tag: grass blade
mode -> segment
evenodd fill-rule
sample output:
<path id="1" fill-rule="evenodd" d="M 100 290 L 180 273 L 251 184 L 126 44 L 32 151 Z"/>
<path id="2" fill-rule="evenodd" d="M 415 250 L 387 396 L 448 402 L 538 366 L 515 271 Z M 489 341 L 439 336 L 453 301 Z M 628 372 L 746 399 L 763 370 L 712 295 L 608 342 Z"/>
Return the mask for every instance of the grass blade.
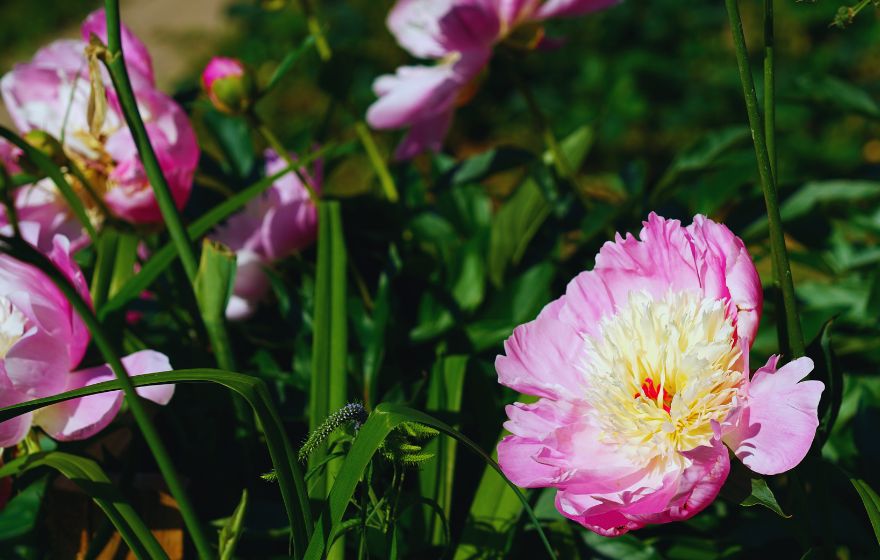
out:
<path id="1" fill-rule="evenodd" d="M 859 495 L 864 505 L 874 532 L 876 540 L 880 545 L 880 497 L 865 481 L 858 479 L 851 479 L 852 483 Z"/>
<path id="2" fill-rule="evenodd" d="M 312 529 L 311 515 L 303 477 L 298 465 L 296 455 L 289 443 L 280 417 L 272 402 L 264 382 L 252 376 L 215 369 L 192 369 L 141 375 L 129 379 L 133 386 L 141 387 L 164 384 L 203 383 L 219 384 L 241 395 L 253 409 L 263 429 L 263 433 L 275 469 L 285 508 L 290 522 L 295 557 L 301 557 Z M 97 384 L 45 398 L 25 402 L 0 409 L 0 423 L 37 409 L 71 399 L 121 389 L 120 380 L 114 380 Z"/>
<path id="3" fill-rule="evenodd" d="M 125 501 L 98 464 L 92 460 L 61 452 L 47 452 L 26 455 L 12 461 L 0 468 L 0 477 L 22 474 L 32 469 L 45 466 L 55 469 L 76 484 L 95 501 L 118 531 L 130 550 L 139 558 L 164 559 L 168 558 L 150 530 L 140 518 L 132 506 Z"/>
<path id="4" fill-rule="evenodd" d="M 419 473 L 419 480 L 422 496 L 439 504 L 446 519 L 450 519 L 452 511 L 452 497 L 457 441 L 452 438 L 434 438 L 424 446 L 424 452 L 434 455 L 434 459 L 423 466 Z M 429 411 L 442 413 L 448 416 L 454 416 L 460 411 L 464 384 L 464 378 L 468 360 L 467 356 L 457 355 L 440 358 L 434 367 L 429 381 L 427 407 Z M 432 511 L 425 511 L 425 522 L 432 545 L 442 545 L 446 540 L 446 534 L 442 523 L 438 523 L 438 518 Z"/>
<path id="5" fill-rule="evenodd" d="M 365 470 L 383 441 L 393 429 L 405 422 L 416 422 L 431 427 L 452 437 L 476 453 L 503 478 L 516 494 L 534 524 L 550 558 L 555 560 L 556 556 L 525 497 L 517 487 L 507 480 L 497 463 L 471 440 L 447 424 L 424 413 L 398 405 L 383 403 L 376 408 L 359 432 L 331 491 L 326 509 L 319 518 L 304 558 L 308 560 L 318 560 L 323 557 L 326 545 L 340 524 L 357 486 Z"/>

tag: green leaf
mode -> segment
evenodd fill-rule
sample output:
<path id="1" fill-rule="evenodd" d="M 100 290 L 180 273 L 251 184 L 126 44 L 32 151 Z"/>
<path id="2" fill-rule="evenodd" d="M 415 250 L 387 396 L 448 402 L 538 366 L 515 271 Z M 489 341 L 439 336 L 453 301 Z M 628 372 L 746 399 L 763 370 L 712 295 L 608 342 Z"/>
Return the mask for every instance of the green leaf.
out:
<path id="1" fill-rule="evenodd" d="M 508 266 L 518 264 L 533 237 L 550 214 L 551 208 L 534 178 L 527 178 L 498 212 L 493 221 L 490 233 L 488 260 L 488 276 L 495 286 L 501 287 L 504 282 L 504 276 Z"/>
<path id="2" fill-rule="evenodd" d="M 777 501 L 772 491 L 769 487 L 764 479 L 759 477 L 751 478 L 751 494 L 742 501 L 740 505 L 747 507 L 758 505 L 763 506 L 782 517 L 789 518 L 791 516 L 784 513 Z"/>
<path id="3" fill-rule="evenodd" d="M 33 483 L 12 498 L 0 512 L 0 541 L 5 541 L 21 537 L 33 531 L 36 525 L 48 481 L 48 477 L 43 477 Z"/>
<path id="4" fill-rule="evenodd" d="M 575 172 L 582 166 L 594 143 L 595 135 L 593 127 L 589 125 L 582 125 L 560 142 L 560 147 L 566 161 Z M 554 157 L 551 151 L 547 150 L 543 155 L 543 160 L 546 165 L 550 166 L 554 164 Z"/>
<path id="5" fill-rule="evenodd" d="M 705 171 L 713 166 L 721 156 L 733 148 L 748 141 L 750 137 L 749 129 L 744 126 L 733 126 L 708 133 L 678 155 L 658 182 L 651 196 L 652 200 L 656 202 L 664 197 L 687 174 Z"/>
<path id="6" fill-rule="evenodd" d="M 26 157 L 45 175 L 52 180 L 70 207 L 77 219 L 83 226 L 89 236 L 93 241 L 97 240 L 98 236 L 81 201 L 66 178 L 62 170 L 46 155 L 32 146 L 14 132 L 0 125 L 0 137 L 5 138 L 24 152 Z"/>
<path id="7" fill-rule="evenodd" d="M 259 421 L 273 463 L 286 512 L 289 518 L 295 556 L 299 557 L 304 550 L 308 538 L 312 530 L 311 512 L 304 481 L 297 462 L 296 454 L 291 447 L 281 419 L 272 402 L 264 382 L 252 376 L 220 370 L 208 369 L 194 369 L 142 375 L 131 377 L 131 383 L 136 387 L 166 384 L 195 383 L 214 383 L 228 388 L 242 396 L 253 409 Z M 119 379 L 97 384 L 49 397 L 0 408 L 0 423 L 43 407 L 71 399 L 121 389 Z"/>
<path id="8" fill-rule="evenodd" d="M 862 480 L 853 478 L 851 481 L 862 501 L 867 513 L 874 532 L 876 540 L 880 545 L 880 497 L 867 483 Z"/>
<path id="9" fill-rule="evenodd" d="M 615 560 L 661 560 L 662 556 L 653 546 L 644 542 L 634 535 L 628 534 L 612 538 L 604 537 L 587 530 L 583 530 L 580 535 L 587 546 L 604 557 Z"/>
<path id="10" fill-rule="evenodd" d="M 346 300 L 347 290 L 346 273 L 347 259 L 339 201 L 322 200 L 319 204 L 316 288 L 313 331 L 313 346 L 309 403 L 309 422 L 311 431 L 316 430 L 330 414 L 344 406 L 347 401 L 347 323 Z M 312 492 L 313 498 L 324 499 L 328 494 L 341 463 L 340 459 L 327 463 L 327 468 L 316 476 Z M 329 446 L 323 444 L 311 455 L 310 466 L 314 467 L 324 460 Z"/>
<path id="11" fill-rule="evenodd" d="M 224 161 L 224 171 L 240 178 L 246 178 L 250 176 L 254 169 L 257 159 L 252 138 L 251 128 L 246 118 L 222 113 L 212 107 L 204 112 L 203 119 L 222 153 Z"/>
<path id="12" fill-rule="evenodd" d="M 802 76 L 796 84 L 801 91 L 801 98 L 811 102 L 835 108 L 842 111 L 855 113 L 875 119 L 880 118 L 880 107 L 869 93 L 849 83 L 828 74 L 814 76 Z"/>
<path id="13" fill-rule="evenodd" d="M 535 158 L 532 153 L 524 149 L 507 147 L 501 147 L 489 150 L 467 159 L 453 167 L 445 176 L 446 181 L 452 185 L 459 185 L 478 182 L 497 173 L 525 165 L 531 162 Z"/>
<path id="14" fill-rule="evenodd" d="M 326 546 L 334 532 L 340 527 L 344 514 L 367 467 L 384 440 L 396 427 L 405 422 L 414 422 L 434 428 L 454 438 L 476 453 L 502 477 L 503 473 L 495 461 L 468 438 L 450 426 L 424 413 L 398 405 L 383 403 L 376 408 L 359 432 L 351 448 L 332 488 L 326 508 L 319 519 L 305 555 L 305 560 L 318 560 L 323 557 Z M 556 556 L 525 497 L 513 484 L 504 478 L 517 495 L 532 520 L 550 558 L 555 560 Z"/>
<path id="15" fill-rule="evenodd" d="M 424 446 L 424 453 L 433 455 L 434 459 L 425 464 L 419 471 L 419 482 L 422 496 L 436 502 L 442 509 L 444 518 L 450 519 L 452 514 L 453 485 L 457 442 L 451 438 L 441 440 L 434 438 Z M 429 380 L 427 400 L 427 409 L 433 413 L 449 416 L 455 416 L 460 412 L 464 386 L 464 378 L 468 360 L 467 355 L 455 355 L 439 358 L 435 364 Z M 429 511 L 425 511 L 425 521 L 432 544 L 441 545 L 446 541 L 443 523 L 436 523 L 438 517 Z"/>
<path id="16" fill-rule="evenodd" d="M 807 215 L 821 204 L 836 203 L 849 205 L 858 202 L 880 199 L 880 182 L 872 181 L 848 180 L 831 180 L 829 181 L 816 181 L 807 183 L 783 203 L 780 210 L 783 220 L 790 220 Z"/>
<path id="17" fill-rule="evenodd" d="M 18 475 L 35 468 L 45 466 L 55 469 L 80 487 L 105 513 L 128 546 L 140 558 L 167 559 L 167 556 L 149 529 L 140 518 L 132 506 L 126 502 L 97 463 L 92 460 L 61 452 L 52 451 L 22 456 L 4 465 L 0 470 L 0 477 Z"/>
<path id="18" fill-rule="evenodd" d="M 232 560 L 238 543 L 244 530 L 243 523 L 248 503 L 248 493 L 246 489 L 242 491 L 241 500 L 231 515 L 226 521 L 219 534 L 219 543 L 218 547 L 220 560 Z"/>
<path id="19" fill-rule="evenodd" d="M 814 368 L 811 377 L 823 382 L 825 386 L 819 406 L 818 415 L 820 422 L 813 445 L 816 449 L 820 450 L 830 435 L 836 421 L 843 400 L 843 375 L 832 345 L 831 331 L 834 323 L 833 319 L 825 323 L 816 339 L 807 347 L 806 354 L 814 361 Z"/>

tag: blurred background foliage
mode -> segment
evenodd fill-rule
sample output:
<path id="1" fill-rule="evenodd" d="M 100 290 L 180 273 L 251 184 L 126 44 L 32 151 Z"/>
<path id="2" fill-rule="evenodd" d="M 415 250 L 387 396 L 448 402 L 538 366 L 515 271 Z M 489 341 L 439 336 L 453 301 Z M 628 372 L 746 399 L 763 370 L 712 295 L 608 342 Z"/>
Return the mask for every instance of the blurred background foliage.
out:
<path id="1" fill-rule="evenodd" d="M 778 350 L 766 222 L 723 3 L 632 0 L 593 16 L 549 25 L 548 34 L 566 40 L 550 52 L 500 52 L 471 102 L 459 110 L 444 153 L 391 168 L 402 202 L 385 201 L 372 165 L 360 147 L 355 129 L 373 98 L 371 80 L 411 61 L 383 26 L 391 0 L 325 0 L 317 4 L 334 56 L 324 65 L 310 48 L 257 109 L 294 152 L 327 146 L 325 193 L 341 199 L 348 258 L 349 398 L 373 406 L 383 401 L 408 403 L 446 419 L 489 450 L 500 435 L 504 407 L 518 396 L 497 384 L 492 362 L 515 325 L 532 319 L 580 271 L 591 268 L 597 249 L 617 232 L 636 232 L 650 210 L 688 222 L 696 212 L 726 223 L 747 242 L 765 284 L 765 313 L 751 359 L 753 369 Z M 563 520 L 552 506 L 552 491 L 529 494 L 562 557 L 631 559 L 800 558 L 807 550 L 843 559 L 877 557 L 868 520 L 848 475 L 880 487 L 880 376 L 880 29 L 876 11 L 866 10 L 845 30 L 830 26 L 839 3 L 777 0 L 779 186 L 805 335 L 816 342 L 825 325 L 844 381 L 841 410 L 827 440 L 796 473 L 768 481 L 788 519 L 762 507 L 740 507 L 738 489 L 747 475 L 734 472 L 722 499 L 688 522 L 651 528 L 612 541 Z M 236 437 L 228 399 L 219 391 L 183 386 L 168 411 L 157 416 L 205 519 L 220 519 L 233 512 L 243 486 L 252 489 L 239 555 L 250 559 L 285 555 L 284 518 L 275 488 L 252 477 L 271 468 L 266 458 Z M 278 266 L 273 275 L 274 298 L 251 321 L 231 326 L 239 368 L 270 381 L 294 442 L 306 435 L 315 283 L 314 248 Z M 195 57 L 173 91 L 191 113 L 205 151 L 187 216 L 196 216 L 261 175 L 261 145 L 241 121 L 215 113 L 198 95 L 198 73 L 207 58 Z M 531 558 L 542 553 L 535 533 L 501 492 L 478 495 L 496 510 L 494 521 L 478 522 L 469 512 L 483 472 L 483 462 L 461 451 L 453 457 L 454 481 L 446 514 L 453 541 L 474 544 L 473 551 L 459 546 L 457 557 Z M 243 58 L 265 84 L 283 57 L 303 46 L 309 32 L 297 2 L 231 2 L 210 52 Z M 119 335 L 129 347 L 147 344 L 167 352 L 177 368 L 212 364 L 204 336 L 188 316 L 194 304 L 175 270 L 152 287 L 157 298 L 137 303 L 144 319 Z M 0 8 L 0 45 L 4 72 L 13 62 L 8 53 L 27 53 L 77 23 L 96 3 L 5 1 Z M 0 545 L 16 557 L 46 558 L 45 535 L 52 525 L 37 513 L 46 487 L 45 477 L 17 481 L 23 490 L 0 516 Z M 138 474 L 151 471 L 149 455 L 125 421 L 90 446 L 132 491 Z M 452 554 L 416 506 L 401 515 L 400 557 L 429 558 Z M 574 182 L 559 177 L 545 161 L 543 142 L 518 86 L 527 83 L 577 171 Z M 745 0 L 743 7 L 756 77 L 760 80 L 760 3 Z M 437 371 L 449 373 L 453 358 L 458 396 L 440 398 L 434 389 Z M 402 494 L 412 499 L 432 487 L 425 467 L 407 480 Z M 383 155 L 391 154 L 399 134 L 374 133 Z M 380 534 L 369 535 L 370 551 L 377 558 L 387 557 Z M 372 483 L 382 489 L 392 474 L 378 468 Z M 120 433 L 126 433 L 125 453 L 113 453 Z M 814 355 L 821 376 L 824 356 Z"/>

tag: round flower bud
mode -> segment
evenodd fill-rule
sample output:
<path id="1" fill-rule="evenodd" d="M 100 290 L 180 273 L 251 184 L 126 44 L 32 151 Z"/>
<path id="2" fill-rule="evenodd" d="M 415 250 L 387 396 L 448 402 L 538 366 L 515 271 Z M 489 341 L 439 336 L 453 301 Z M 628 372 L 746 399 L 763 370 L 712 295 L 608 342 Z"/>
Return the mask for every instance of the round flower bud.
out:
<path id="1" fill-rule="evenodd" d="M 202 85 L 209 98 L 216 109 L 227 114 L 240 114 L 248 110 L 256 98 L 256 88 L 252 74 L 242 62 L 236 59 L 223 57 L 213 57 L 205 68 L 201 76 Z"/>

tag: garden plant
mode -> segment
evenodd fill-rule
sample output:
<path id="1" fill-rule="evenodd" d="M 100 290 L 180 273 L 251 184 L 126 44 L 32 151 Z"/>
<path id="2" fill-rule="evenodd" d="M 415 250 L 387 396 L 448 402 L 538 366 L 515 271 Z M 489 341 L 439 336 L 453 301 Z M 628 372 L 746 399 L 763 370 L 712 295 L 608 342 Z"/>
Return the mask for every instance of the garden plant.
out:
<path id="1" fill-rule="evenodd" d="M 370 558 L 851 559 L 880 558 L 880 225 L 880 2 L 721 0 L 688 4 L 669 0 L 241 0 L 226 4 L 228 31 L 192 60 L 189 75 L 170 88 L 129 10 L 136 0 L 72 3 L 10 0 L 0 42 L 15 57 L 0 58 L 0 95 L 7 118 L 0 137 L 0 558 Z"/>

